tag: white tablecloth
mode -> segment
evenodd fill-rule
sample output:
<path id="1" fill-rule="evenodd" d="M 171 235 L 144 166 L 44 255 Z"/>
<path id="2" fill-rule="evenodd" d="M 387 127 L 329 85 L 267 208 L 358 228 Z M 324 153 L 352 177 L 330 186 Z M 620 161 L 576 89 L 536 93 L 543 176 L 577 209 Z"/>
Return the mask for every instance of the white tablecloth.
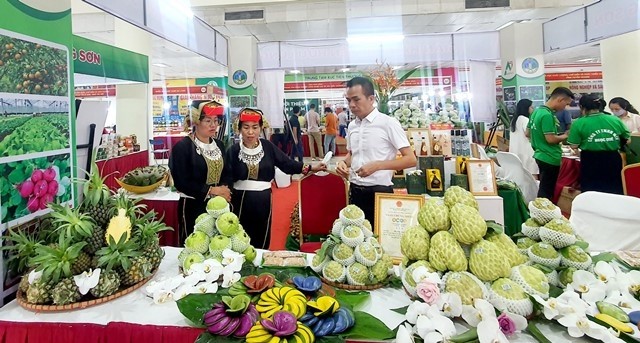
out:
<path id="1" fill-rule="evenodd" d="M 127 295 L 104 304 L 85 309 L 63 313 L 36 313 L 25 310 L 17 304 L 15 300 L 0 309 L 0 321 L 25 322 L 89 323 L 105 325 L 111 322 L 125 322 L 137 324 L 168 326 L 189 326 L 173 301 L 157 305 L 143 293 L 143 287 Z M 371 292 L 370 300 L 365 303 L 361 310 L 370 314 L 381 320 L 389 327 L 393 329 L 404 321 L 404 316 L 390 310 L 410 305 L 410 301 L 402 290 L 392 289 L 379 289 Z M 164 247 L 166 255 L 154 279 L 175 276 L 178 272 L 177 256 L 182 248 Z M 555 326 L 539 325 L 541 330 L 549 340 L 555 343 L 588 341 L 572 338 Z M 512 342 L 535 343 L 536 339 L 526 334 L 520 334 L 509 340 Z M 460 327 L 459 332 L 463 332 L 462 325 L 456 324 Z"/>

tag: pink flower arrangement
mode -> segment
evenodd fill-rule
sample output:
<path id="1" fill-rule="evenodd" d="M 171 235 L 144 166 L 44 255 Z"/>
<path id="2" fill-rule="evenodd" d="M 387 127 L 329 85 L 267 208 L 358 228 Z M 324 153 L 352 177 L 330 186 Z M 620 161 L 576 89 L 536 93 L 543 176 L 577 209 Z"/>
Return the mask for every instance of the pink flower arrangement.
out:
<path id="1" fill-rule="evenodd" d="M 440 291 L 438 285 L 434 282 L 426 278 L 417 284 L 416 289 L 418 295 L 426 304 L 432 305 L 436 303 L 440 297 Z"/>
<path id="2" fill-rule="evenodd" d="M 507 314 L 503 313 L 498 316 L 498 321 L 501 332 L 507 336 L 513 335 L 516 331 L 516 324 Z"/>

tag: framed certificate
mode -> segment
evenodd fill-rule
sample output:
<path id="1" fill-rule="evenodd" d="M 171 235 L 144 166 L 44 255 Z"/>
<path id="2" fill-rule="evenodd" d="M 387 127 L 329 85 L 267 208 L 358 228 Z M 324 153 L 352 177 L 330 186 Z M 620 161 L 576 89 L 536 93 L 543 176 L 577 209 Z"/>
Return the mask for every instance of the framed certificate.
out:
<path id="1" fill-rule="evenodd" d="M 419 225 L 417 219 L 417 215 L 425 200 L 423 195 L 408 195 L 384 193 L 375 193 L 375 209 L 374 232 L 378 237 L 379 242 L 386 253 L 393 258 L 395 264 L 399 264 L 402 260 L 402 255 L 400 247 L 400 242 L 402 235 L 406 229 L 412 226 Z"/>
<path id="2" fill-rule="evenodd" d="M 467 160 L 467 172 L 470 192 L 475 195 L 497 195 L 497 187 L 494 168 L 493 161 L 489 160 Z"/>

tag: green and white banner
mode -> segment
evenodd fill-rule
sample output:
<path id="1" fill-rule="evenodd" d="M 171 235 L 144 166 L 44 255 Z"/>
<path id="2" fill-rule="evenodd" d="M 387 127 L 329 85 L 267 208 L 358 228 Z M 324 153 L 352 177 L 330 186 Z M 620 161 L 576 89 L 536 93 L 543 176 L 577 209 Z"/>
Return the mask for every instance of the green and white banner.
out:
<path id="1" fill-rule="evenodd" d="M 1 18 L 0 25 L 0 230 L 23 223 L 44 213 L 51 202 L 73 202 L 75 197 L 71 181 L 74 177 L 75 151 L 75 108 L 73 94 L 72 38 L 70 0 L 0 0 Z"/>
<path id="2" fill-rule="evenodd" d="M 78 74 L 82 74 L 147 83 L 149 82 L 149 66 L 148 57 L 144 55 L 77 36 L 73 36 L 73 46 L 72 53 L 74 72 Z"/>

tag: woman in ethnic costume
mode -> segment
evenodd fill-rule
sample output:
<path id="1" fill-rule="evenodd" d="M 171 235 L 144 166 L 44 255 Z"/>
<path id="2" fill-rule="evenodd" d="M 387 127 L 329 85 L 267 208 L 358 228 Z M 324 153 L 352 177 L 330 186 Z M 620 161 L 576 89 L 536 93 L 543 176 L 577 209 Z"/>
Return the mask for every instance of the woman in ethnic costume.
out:
<path id="1" fill-rule="evenodd" d="M 233 211 L 239 218 L 240 222 L 251 239 L 251 244 L 256 248 L 268 249 L 270 242 L 272 200 L 271 183 L 275 175 L 275 166 L 287 174 L 307 174 L 311 172 L 326 170 L 326 165 L 321 163 L 314 166 L 307 165 L 293 160 L 269 141 L 260 137 L 264 122 L 262 112 L 257 109 L 244 108 L 238 113 L 238 129 L 241 134 L 241 141 L 233 145 L 227 150 L 226 159 L 233 191 L 232 204 Z"/>
<path id="2" fill-rule="evenodd" d="M 179 203 L 178 212 L 180 223 L 179 234 L 181 246 L 186 238 L 194 229 L 195 219 L 201 214 L 206 212 L 206 204 L 209 197 L 221 196 L 230 202 L 231 193 L 228 187 L 229 181 L 223 174 L 225 164 L 224 157 L 224 144 L 219 140 L 214 138 L 219 127 L 220 122 L 224 115 L 224 106 L 216 101 L 192 101 L 191 118 L 194 128 L 191 134 L 180 141 L 173 147 L 169 161 L 169 165 L 176 189 L 182 193 Z"/>

